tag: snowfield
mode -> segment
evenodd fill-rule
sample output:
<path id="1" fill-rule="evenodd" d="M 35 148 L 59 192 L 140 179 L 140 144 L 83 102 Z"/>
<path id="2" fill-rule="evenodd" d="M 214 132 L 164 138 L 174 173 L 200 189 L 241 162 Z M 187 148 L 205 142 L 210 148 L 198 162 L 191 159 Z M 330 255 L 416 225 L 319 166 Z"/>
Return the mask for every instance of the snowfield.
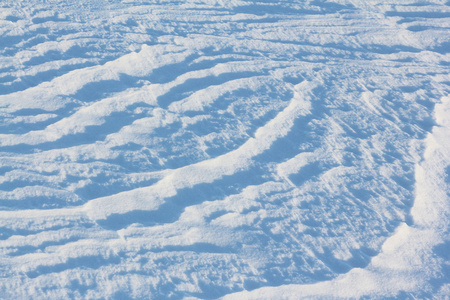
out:
<path id="1" fill-rule="evenodd" d="M 0 299 L 222 299 L 425 298 L 446 299 L 450 292 L 450 1 L 442 0 L 306 0 L 302 1 L 204 0 L 91 0 L 75 1 L 1 0 L 0 5 Z"/>

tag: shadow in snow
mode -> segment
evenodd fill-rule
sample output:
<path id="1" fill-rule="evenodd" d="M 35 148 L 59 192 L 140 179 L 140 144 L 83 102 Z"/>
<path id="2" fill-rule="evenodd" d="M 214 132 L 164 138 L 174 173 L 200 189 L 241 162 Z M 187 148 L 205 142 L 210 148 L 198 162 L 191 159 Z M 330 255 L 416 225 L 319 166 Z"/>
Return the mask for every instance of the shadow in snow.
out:
<path id="1" fill-rule="evenodd" d="M 52 21 L 53 22 L 67 21 L 67 19 L 65 19 L 59 18 L 57 13 L 56 12 L 53 16 L 43 17 L 36 17 L 31 19 L 31 21 L 35 24 L 41 24 L 43 23 Z"/>
<path id="2" fill-rule="evenodd" d="M 120 264 L 121 260 L 120 256 L 113 256 L 106 258 L 100 255 L 95 255 L 91 256 L 84 256 L 73 258 L 69 258 L 65 263 L 61 263 L 53 265 L 44 265 L 38 266 L 35 270 L 27 272 L 26 275 L 30 278 L 35 278 L 42 275 L 53 273 L 59 273 L 67 270 L 79 268 L 82 269 L 98 269 L 105 265 Z"/>
<path id="3" fill-rule="evenodd" d="M 370 262 L 372 257 L 378 254 L 374 250 L 367 248 L 363 248 L 350 250 L 353 256 L 350 259 L 346 260 L 337 259 L 332 253 L 331 249 L 324 247 L 324 253 L 315 252 L 315 256 L 319 259 L 328 267 L 334 272 L 338 274 L 348 273 L 347 272 L 354 268 L 365 268 Z"/>
<path id="4" fill-rule="evenodd" d="M 90 82 L 86 84 L 74 94 L 72 96 L 73 98 L 78 99 L 82 101 L 89 102 L 102 99 L 112 94 L 124 91 L 130 88 L 134 88 L 141 87 L 143 84 L 138 84 L 139 78 L 130 76 L 125 74 L 120 74 L 119 80 L 104 80 L 96 82 Z"/>
<path id="5" fill-rule="evenodd" d="M 209 76 L 201 78 L 191 79 L 186 80 L 183 84 L 178 85 L 174 87 L 168 92 L 157 99 L 159 106 L 163 108 L 167 108 L 171 103 L 181 100 L 188 96 L 188 92 L 193 92 L 204 89 L 210 86 L 223 84 L 224 83 L 236 79 L 246 78 L 250 78 L 255 76 L 264 75 L 264 73 L 252 72 L 236 72 L 224 73 L 217 76 Z"/>
<path id="6" fill-rule="evenodd" d="M 331 14 L 339 12 L 345 10 L 354 9 L 354 6 L 350 4 L 348 5 L 342 5 L 337 3 L 320 0 L 316 0 L 311 2 L 312 7 L 317 7 L 317 9 L 305 9 L 290 7 L 288 3 L 277 3 L 273 5 L 267 4 L 261 4 L 261 3 L 249 5 L 244 5 L 233 8 L 233 13 L 240 13 L 251 14 L 260 16 L 281 14 L 282 15 L 316 15 Z"/>
<path id="7" fill-rule="evenodd" d="M 33 153 L 38 150 L 41 151 L 66 148 L 103 141 L 107 135 L 117 132 L 126 125 L 129 125 L 146 113 L 136 114 L 133 111 L 134 107 L 149 106 L 145 103 L 136 103 L 127 107 L 127 111 L 114 112 L 109 115 L 104 117 L 104 122 L 100 125 L 85 126 L 85 132 L 64 135 L 55 141 L 42 143 L 37 145 L 24 144 L 20 144 L 12 146 L 6 146 L 0 147 L 0 151 L 6 151 L 25 154 Z"/>
<path id="8" fill-rule="evenodd" d="M 178 191 L 176 196 L 165 199 L 164 203 L 156 210 L 150 211 L 135 210 L 122 214 L 112 214 L 105 220 L 97 220 L 98 224 L 106 229 L 117 230 L 124 228 L 134 223 L 139 223 L 148 226 L 153 226 L 159 224 L 172 223 L 178 220 L 180 216 L 184 211 L 186 207 L 198 204 L 207 201 L 213 201 L 221 198 L 227 195 L 237 193 L 249 185 L 257 185 L 264 182 L 262 170 L 253 168 L 248 171 L 239 172 L 232 175 L 226 176 L 211 183 L 201 183 L 196 185 L 192 188 L 186 188 Z"/>
<path id="9" fill-rule="evenodd" d="M 46 34 L 50 31 L 49 30 L 48 28 L 36 28 L 35 30 L 31 30 L 21 35 L 6 35 L 0 36 L 0 44 L 2 48 L 4 56 L 5 55 L 13 55 L 15 51 L 12 49 L 15 45 L 20 43 L 26 40 L 28 40 L 40 34 Z"/>
<path id="10" fill-rule="evenodd" d="M 64 197 L 58 194 L 54 195 L 36 196 L 29 196 L 22 198 L 18 200 L 0 200 L 0 210 L 8 210 L 31 209 L 52 209 L 68 207 L 73 206 L 77 206 L 83 204 L 76 195 L 70 192 L 63 191 L 64 193 Z M 42 186 L 35 185 L 34 187 L 39 188 Z M 29 185 L 25 185 L 31 187 L 34 185 Z M 25 186 L 24 183 L 21 184 Z M 13 190 L 14 188 L 10 188 Z"/>
<path id="11" fill-rule="evenodd" d="M 450 13 L 446 12 L 438 11 L 432 11 L 434 12 L 428 11 L 405 11 L 401 12 L 397 11 L 388 11 L 384 13 L 386 16 L 390 16 L 406 18 L 412 19 L 425 18 L 448 18 L 450 17 Z"/>
<path id="12" fill-rule="evenodd" d="M 149 252 L 153 253 L 170 252 L 184 252 L 207 253 L 218 253 L 227 254 L 236 253 L 236 249 L 232 247 L 224 247 L 209 243 L 194 243 L 190 245 L 171 245 L 165 246 L 161 248 L 141 250 L 137 253 L 142 255 Z"/>
<path id="13" fill-rule="evenodd" d="M 46 247 L 64 245 L 68 243 L 77 241 L 81 239 L 81 237 L 73 237 L 69 238 L 52 241 L 47 241 L 42 243 L 38 246 L 35 246 L 29 245 L 17 247 L 14 251 L 7 253 L 8 256 L 20 256 L 28 254 L 35 253 L 38 251 L 40 252 L 44 252 Z"/>

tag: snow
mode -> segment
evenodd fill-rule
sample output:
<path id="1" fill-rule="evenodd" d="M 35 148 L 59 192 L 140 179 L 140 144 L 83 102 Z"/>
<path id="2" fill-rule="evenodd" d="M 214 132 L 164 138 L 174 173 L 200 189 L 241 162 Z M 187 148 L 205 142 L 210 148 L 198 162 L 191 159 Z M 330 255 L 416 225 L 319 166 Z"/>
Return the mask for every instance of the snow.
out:
<path id="1" fill-rule="evenodd" d="M 448 172 L 450 165 L 449 143 L 450 139 L 450 98 L 444 97 L 442 103 L 436 104 L 435 113 L 436 125 L 428 135 L 425 141 L 426 147 L 423 161 L 416 166 L 416 194 L 414 204 L 411 210 L 413 225 L 403 223 L 396 229 L 395 233 L 384 242 L 378 255 L 372 258 L 371 263 L 364 269 L 356 268 L 332 280 L 309 285 L 290 285 L 272 288 L 262 288 L 247 292 L 227 295 L 224 299 L 292 299 L 310 297 L 360 298 L 369 295 L 373 297 L 398 297 L 401 292 L 428 298 L 432 297 L 442 299 L 448 297 L 450 285 L 448 280 L 449 222 L 450 218 Z"/>
<path id="2" fill-rule="evenodd" d="M 449 177 L 450 161 L 449 35 L 450 3 L 438 0 L 425 2 L 388 0 L 278 1 L 118 1 L 4 1 L 0 4 L 0 287 L 0 298 L 39 299 L 216 299 L 381 298 L 446 298 L 450 293 Z"/>

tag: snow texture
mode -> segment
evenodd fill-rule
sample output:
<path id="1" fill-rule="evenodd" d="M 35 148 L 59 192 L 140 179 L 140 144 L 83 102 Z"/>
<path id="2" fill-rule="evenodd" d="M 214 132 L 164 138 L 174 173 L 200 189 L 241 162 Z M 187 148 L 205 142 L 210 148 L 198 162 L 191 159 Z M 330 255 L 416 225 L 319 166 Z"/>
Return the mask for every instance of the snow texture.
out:
<path id="1" fill-rule="evenodd" d="M 450 2 L 435 0 L 307 0 L 303 1 L 203 0 L 91 0 L 75 1 L 1 0 L 0 5 L 0 299 L 172 299 L 429 298 L 444 299 L 450 296 Z"/>

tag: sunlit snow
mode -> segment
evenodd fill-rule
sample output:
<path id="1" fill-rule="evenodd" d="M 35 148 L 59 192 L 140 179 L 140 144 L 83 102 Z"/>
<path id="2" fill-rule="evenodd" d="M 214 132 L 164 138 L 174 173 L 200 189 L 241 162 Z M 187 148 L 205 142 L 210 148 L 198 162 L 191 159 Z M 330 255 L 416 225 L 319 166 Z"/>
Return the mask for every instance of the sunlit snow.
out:
<path id="1" fill-rule="evenodd" d="M 302 1 L 204 0 L 91 0 L 75 1 L 1 0 L 0 11 L 0 299 L 182 299 L 419 298 L 445 299 L 450 293 L 450 2 L 439 0 L 306 0 Z"/>

